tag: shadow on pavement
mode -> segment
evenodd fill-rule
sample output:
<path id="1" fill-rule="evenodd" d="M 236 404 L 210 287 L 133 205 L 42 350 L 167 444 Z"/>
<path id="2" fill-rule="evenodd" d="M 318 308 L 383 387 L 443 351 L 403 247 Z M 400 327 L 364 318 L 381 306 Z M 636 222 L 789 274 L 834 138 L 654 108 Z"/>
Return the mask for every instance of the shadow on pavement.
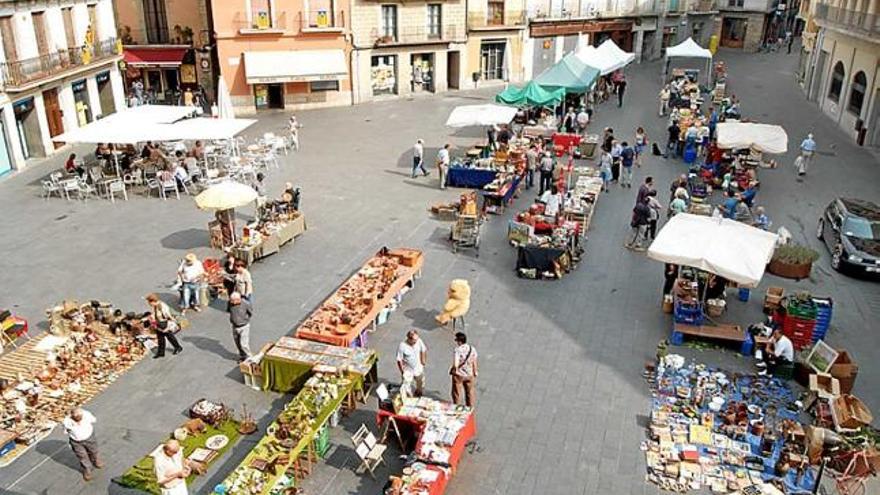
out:
<path id="1" fill-rule="evenodd" d="M 222 358 L 236 363 L 238 359 L 238 355 L 227 349 L 218 339 L 196 336 L 187 336 L 182 338 L 182 342 L 191 344 L 198 349 L 212 353 Z M 229 333 L 230 344 L 233 337 Z"/>
<path id="2" fill-rule="evenodd" d="M 62 440 L 50 439 L 45 439 L 37 444 L 35 448 L 36 452 L 44 455 L 60 465 L 65 466 L 77 472 L 80 472 L 80 466 L 78 461 L 68 446 L 68 442 Z"/>
<path id="3" fill-rule="evenodd" d="M 161 239 L 160 244 L 165 248 L 179 250 L 189 250 L 204 247 L 210 247 L 209 240 L 209 235 L 206 229 L 191 228 L 172 233 Z"/>

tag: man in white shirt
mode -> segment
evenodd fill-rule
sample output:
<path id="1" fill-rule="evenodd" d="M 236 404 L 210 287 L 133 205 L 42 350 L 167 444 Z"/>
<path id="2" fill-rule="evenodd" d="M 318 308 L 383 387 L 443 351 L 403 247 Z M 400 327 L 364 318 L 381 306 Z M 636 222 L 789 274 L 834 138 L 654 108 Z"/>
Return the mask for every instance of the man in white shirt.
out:
<path id="1" fill-rule="evenodd" d="M 793 345 L 790 339 L 782 333 L 781 329 L 775 329 L 772 335 L 766 351 L 761 354 L 760 359 L 757 365 L 761 370 L 760 375 L 772 374 L 775 368 L 780 366 L 791 365 L 794 361 L 794 350 Z"/>
<path id="2" fill-rule="evenodd" d="M 590 118 L 587 112 L 585 107 L 582 107 L 576 117 L 577 127 L 578 125 L 578 130 L 580 134 L 586 134 L 587 128 Z"/>
<path id="3" fill-rule="evenodd" d="M 429 172 L 425 169 L 424 164 L 424 153 L 423 140 L 418 138 L 413 148 L 413 161 L 411 177 L 416 178 L 418 170 L 420 170 L 424 176 L 428 176 Z"/>
<path id="4" fill-rule="evenodd" d="M 200 286 L 204 276 L 204 268 L 202 264 L 193 253 L 188 253 L 178 269 L 178 274 L 182 287 L 182 300 L 181 309 L 183 313 L 188 309 L 192 309 L 197 312 L 201 310 L 199 306 L 199 300 Z"/>
<path id="5" fill-rule="evenodd" d="M 559 212 L 562 200 L 562 197 L 558 190 L 556 185 L 552 185 L 550 190 L 544 192 L 539 201 L 545 204 L 544 216 L 555 218 Z"/>
<path id="6" fill-rule="evenodd" d="M 80 408 L 76 408 L 70 412 L 68 416 L 64 418 L 62 422 L 64 429 L 67 434 L 69 439 L 69 443 L 81 466 L 83 479 L 88 482 L 92 479 L 91 468 L 93 466 L 98 469 L 103 468 L 103 463 L 99 460 L 97 444 L 94 438 L 94 425 L 97 419 L 89 412 Z"/>
<path id="7" fill-rule="evenodd" d="M 437 164 L 439 172 L 439 185 L 440 189 L 446 189 L 446 178 L 450 162 L 450 151 L 451 145 L 447 143 L 443 148 L 439 150 L 437 157 Z"/>
<path id="8" fill-rule="evenodd" d="M 154 472 L 159 486 L 161 495 L 188 495 L 188 491 L 186 485 L 186 479 L 191 473 L 188 461 L 184 460 L 182 450 L 178 442 L 172 439 L 167 441 L 159 451 L 153 455 L 154 459 Z"/>
<path id="9" fill-rule="evenodd" d="M 410 330 L 406 335 L 406 340 L 400 343 L 398 349 L 396 358 L 398 367 L 401 373 L 404 385 L 411 382 L 415 385 L 414 396 L 422 396 L 424 387 L 424 367 L 426 363 L 427 348 L 421 339 L 420 339 L 416 330 Z"/>

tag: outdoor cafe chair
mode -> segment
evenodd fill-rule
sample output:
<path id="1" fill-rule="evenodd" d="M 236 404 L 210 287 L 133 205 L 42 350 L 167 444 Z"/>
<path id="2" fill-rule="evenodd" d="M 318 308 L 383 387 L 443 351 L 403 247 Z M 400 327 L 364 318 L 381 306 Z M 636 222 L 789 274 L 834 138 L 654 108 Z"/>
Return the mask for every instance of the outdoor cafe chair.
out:
<path id="1" fill-rule="evenodd" d="M 95 187 L 89 184 L 84 180 L 80 178 L 78 185 L 78 193 L 80 200 L 87 201 L 91 197 L 96 196 L 96 191 Z"/>
<path id="2" fill-rule="evenodd" d="M 156 178 L 148 178 L 145 183 L 147 187 L 145 191 L 145 196 L 151 196 L 153 191 L 157 191 L 159 197 L 163 197 L 162 196 L 161 186 L 159 182 Z"/>
<path id="3" fill-rule="evenodd" d="M 61 188 L 56 182 L 49 180 L 43 180 L 42 183 L 43 193 L 44 199 L 48 200 L 48 199 L 53 193 L 58 195 L 60 199 L 62 196 Z"/>
<path id="4" fill-rule="evenodd" d="M 174 192 L 178 200 L 180 199 L 180 195 L 177 186 L 176 180 L 172 177 L 169 181 L 160 181 L 160 194 L 163 200 L 167 200 L 168 192 Z"/>
<path id="5" fill-rule="evenodd" d="M 115 203 L 115 199 L 116 193 L 121 193 L 125 201 L 128 201 L 127 190 L 126 192 L 125 181 L 117 179 L 112 181 L 107 184 L 107 195 L 111 202 Z"/>
<path id="6" fill-rule="evenodd" d="M 60 183 L 64 176 L 64 173 L 60 171 L 56 171 L 56 172 L 50 174 L 49 179 L 52 183 L 56 184 L 56 185 Z"/>
<path id="7" fill-rule="evenodd" d="M 60 185 L 66 199 L 69 201 L 71 193 L 79 195 L 79 189 L 80 179 L 75 178 L 71 178 L 60 182 Z"/>

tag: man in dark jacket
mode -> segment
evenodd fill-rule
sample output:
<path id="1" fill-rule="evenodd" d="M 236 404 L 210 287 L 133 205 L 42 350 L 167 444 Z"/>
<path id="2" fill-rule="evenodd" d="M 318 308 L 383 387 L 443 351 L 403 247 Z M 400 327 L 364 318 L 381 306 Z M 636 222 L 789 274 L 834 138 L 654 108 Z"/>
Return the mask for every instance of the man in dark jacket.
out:
<path id="1" fill-rule="evenodd" d="M 632 230 L 631 239 L 625 245 L 626 248 L 638 251 L 646 251 L 644 244 L 646 239 L 647 227 L 650 220 L 650 209 L 647 204 L 647 201 L 643 201 L 636 204 L 633 210 L 631 225 Z"/>
<path id="2" fill-rule="evenodd" d="M 234 341 L 239 354 L 239 361 L 244 361 L 252 356 L 249 346 L 249 340 L 250 320 L 252 316 L 252 305 L 237 292 L 233 292 L 230 296 L 227 309 L 230 316 L 230 320 Z"/>

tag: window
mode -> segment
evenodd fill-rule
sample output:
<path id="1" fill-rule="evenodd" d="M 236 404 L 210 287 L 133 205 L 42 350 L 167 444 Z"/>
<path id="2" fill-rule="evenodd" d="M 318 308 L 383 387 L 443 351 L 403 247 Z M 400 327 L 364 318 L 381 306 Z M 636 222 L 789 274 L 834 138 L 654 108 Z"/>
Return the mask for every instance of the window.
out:
<path id="1" fill-rule="evenodd" d="M 857 116 L 860 116 L 866 91 L 867 83 L 866 76 L 863 71 L 859 71 L 853 79 L 851 87 L 848 110 Z"/>
<path id="2" fill-rule="evenodd" d="M 310 0 L 303 5 L 305 5 L 309 28 L 329 28 L 338 27 L 336 21 L 334 4 L 334 0 Z"/>
<path id="3" fill-rule="evenodd" d="M 427 29 L 429 37 L 434 38 L 441 38 L 441 4 L 427 4 Z"/>
<path id="4" fill-rule="evenodd" d="M 488 3 L 487 24 L 492 25 L 504 25 L 504 2 L 496 0 L 489 0 Z"/>
<path id="5" fill-rule="evenodd" d="M 740 8 L 744 6 L 744 0 L 728 0 L 728 6 L 731 7 L 740 7 Z"/>
<path id="6" fill-rule="evenodd" d="M 143 8 L 146 28 L 147 42 L 151 44 L 163 44 L 169 42 L 165 4 L 165 0 L 143 0 Z"/>
<path id="7" fill-rule="evenodd" d="M 17 61 L 18 59 L 17 51 L 15 43 L 15 31 L 13 25 L 11 16 L 7 16 L 3 17 L 0 17 L 0 36 L 2 36 L 3 46 L 6 61 L 9 62 Z"/>
<path id="8" fill-rule="evenodd" d="M 837 103 L 839 102 L 843 84 L 845 72 L 844 66 L 842 62 L 838 62 L 834 67 L 829 87 L 828 98 Z"/>
<path id="9" fill-rule="evenodd" d="M 397 38 L 397 5 L 381 5 L 381 36 L 396 40 Z"/>
<path id="10" fill-rule="evenodd" d="M 504 61 L 505 50 L 506 46 L 504 42 L 489 42 L 481 44 L 481 75 L 484 80 L 500 80 L 505 78 Z"/>
<path id="11" fill-rule="evenodd" d="M 339 80 L 329 80 L 327 81 L 312 81 L 309 83 L 310 91 L 311 92 L 339 91 Z"/>
<path id="12" fill-rule="evenodd" d="M 273 23 L 272 0 L 250 0 L 250 19 L 251 29 L 269 29 L 273 27 Z"/>

